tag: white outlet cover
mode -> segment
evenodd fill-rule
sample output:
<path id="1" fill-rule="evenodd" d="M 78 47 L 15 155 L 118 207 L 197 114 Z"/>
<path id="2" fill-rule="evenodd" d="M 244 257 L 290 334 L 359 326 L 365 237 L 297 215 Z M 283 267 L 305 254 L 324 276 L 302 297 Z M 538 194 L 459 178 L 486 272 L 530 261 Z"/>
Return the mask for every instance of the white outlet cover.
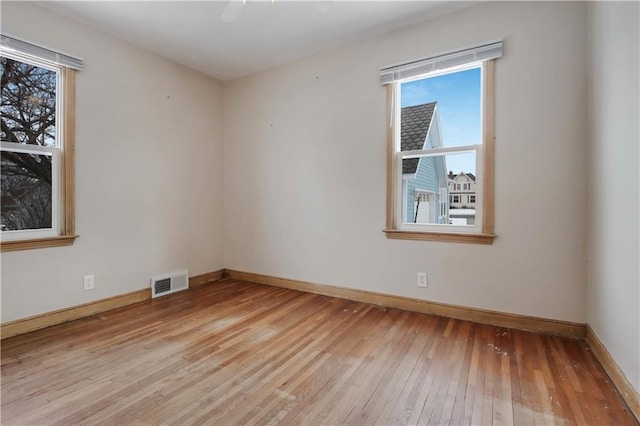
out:
<path id="1" fill-rule="evenodd" d="M 87 275 L 83 277 L 83 290 L 85 291 L 94 289 L 95 283 L 95 276 L 93 275 Z"/>
<path id="2" fill-rule="evenodd" d="M 425 273 L 418 273 L 417 276 L 417 283 L 418 287 L 423 288 L 427 288 L 428 284 L 427 278 L 427 274 Z"/>

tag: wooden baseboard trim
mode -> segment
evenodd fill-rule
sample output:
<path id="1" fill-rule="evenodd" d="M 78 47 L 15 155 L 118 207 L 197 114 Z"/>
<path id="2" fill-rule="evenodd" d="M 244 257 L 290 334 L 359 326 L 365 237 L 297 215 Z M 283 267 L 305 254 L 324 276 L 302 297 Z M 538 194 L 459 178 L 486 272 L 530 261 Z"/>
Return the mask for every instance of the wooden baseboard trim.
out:
<path id="1" fill-rule="evenodd" d="M 378 305 L 452 318 L 509 328 L 538 332 L 579 339 L 584 339 L 586 335 L 586 325 L 582 324 L 479 309 L 427 301 L 423 300 L 353 289 L 311 283 L 227 269 L 224 276 L 231 279 L 246 281 L 291 289 Z"/>
<path id="2" fill-rule="evenodd" d="M 144 289 L 84 304 L 13 321 L 2 324 L 0 329 L 1 339 L 4 339 L 44 328 L 118 308 L 143 301 L 151 298 L 151 293 L 150 289 Z"/>
<path id="3" fill-rule="evenodd" d="M 193 276 L 189 278 L 189 283 L 190 287 L 194 287 L 210 283 L 221 280 L 224 278 L 225 269 L 221 269 L 216 271 L 215 271 Z"/>
<path id="4" fill-rule="evenodd" d="M 587 333 L 586 338 L 587 342 L 590 347 L 592 352 L 602 366 L 624 400 L 632 413 L 640 423 L 640 394 L 633 386 L 624 373 L 620 368 L 597 335 L 591 327 L 587 324 Z"/>
<path id="5" fill-rule="evenodd" d="M 140 290 L 80 305 L 62 309 L 26 318 L 4 323 L 0 327 L 0 339 L 4 339 L 81 318 L 115 309 L 136 303 L 151 299 L 151 292 L 149 288 Z M 189 283 L 190 287 L 194 287 L 220 280 L 224 278 L 224 269 L 189 277 Z"/>

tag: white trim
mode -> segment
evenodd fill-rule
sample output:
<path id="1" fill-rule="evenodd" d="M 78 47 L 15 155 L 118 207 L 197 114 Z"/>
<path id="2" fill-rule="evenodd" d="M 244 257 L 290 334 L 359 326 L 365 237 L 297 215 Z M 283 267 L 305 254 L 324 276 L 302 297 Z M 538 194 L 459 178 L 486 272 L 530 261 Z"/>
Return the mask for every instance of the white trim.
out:
<path id="1" fill-rule="evenodd" d="M 401 207 L 401 211 L 402 213 L 400 217 L 400 223 L 403 223 L 407 216 L 408 212 L 406 203 L 404 203 L 400 202 Z M 402 190 L 403 196 L 402 194 L 403 199 L 408 199 L 408 183 L 407 181 L 403 179 L 402 184 Z"/>
<path id="2" fill-rule="evenodd" d="M 469 153 L 476 152 L 483 147 L 480 143 L 475 145 L 459 146 L 451 147 L 435 148 L 419 150 L 403 151 L 398 152 L 402 157 L 404 159 L 417 158 L 435 156 L 440 156 L 448 154 L 457 153 Z"/>
<path id="3" fill-rule="evenodd" d="M 32 229 L 26 230 L 4 231 L 0 234 L 0 240 L 4 241 L 27 240 L 43 238 L 54 237 L 60 235 L 53 229 Z"/>
<path id="4" fill-rule="evenodd" d="M 393 136 L 394 140 L 394 151 L 397 152 L 401 151 L 401 105 L 400 107 L 401 101 L 400 97 L 401 95 L 401 86 L 398 82 L 394 82 L 393 84 L 394 102 L 395 100 L 393 111 L 394 132 Z"/>
<path id="5" fill-rule="evenodd" d="M 477 201 L 475 205 L 475 224 L 474 228 L 477 228 L 477 232 L 482 232 L 483 217 L 484 207 L 483 203 L 484 195 L 483 197 L 484 191 L 483 181 L 484 179 L 484 146 L 476 152 L 476 179 L 475 192 Z"/>
<path id="6" fill-rule="evenodd" d="M 462 234 L 477 233 L 481 233 L 481 225 L 476 218 L 475 224 L 463 226 L 464 225 L 438 224 L 428 224 L 430 225 L 418 224 L 404 223 L 402 227 L 397 229 L 404 231 L 424 232 L 445 233 L 458 233 Z"/>
<path id="7" fill-rule="evenodd" d="M 406 208 L 402 202 L 406 189 L 405 180 L 403 177 L 401 159 L 395 154 L 401 150 L 401 128 L 400 113 L 401 109 L 400 104 L 400 84 L 394 81 L 393 86 L 393 98 L 394 102 L 393 107 L 393 145 L 394 149 L 393 170 L 394 172 L 392 177 L 395 197 L 393 211 L 394 209 L 393 227 L 396 228 L 401 225 L 406 217 Z M 396 200 L 400 196 L 400 201 Z"/>
<path id="8" fill-rule="evenodd" d="M 434 71 L 423 74 L 419 74 L 415 76 L 406 78 L 398 81 L 399 83 L 404 84 L 424 79 L 429 78 L 437 77 L 462 71 L 466 71 L 482 67 L 483 61 L 478 61 L 474 62 L 468 63 L 462 65 L 456 66 L 449 68 Z"/>
<path id="9" fill-rule="evenodd" d="M 422 75 L 425 75 L 440 70 L 449 69 L 463 65 L 500 58 L 502 56 L 503 44 L 502 40 L 497 41 L 488 42 L 468 48 L 452 51 L 413 61 L 388 67 L 384 67 L 380 69 L 380 84 L 384 85 Z"/>
<path id="10" fill-rule="evenodd" d="M 19 143 L 2 141 L 0 144 L 0 149 L 3 150 L 22 153 L 27 153 L 40 154 L 51 153 L 60 148 L 53 146 L 47 146 L 35 145 Z"/>

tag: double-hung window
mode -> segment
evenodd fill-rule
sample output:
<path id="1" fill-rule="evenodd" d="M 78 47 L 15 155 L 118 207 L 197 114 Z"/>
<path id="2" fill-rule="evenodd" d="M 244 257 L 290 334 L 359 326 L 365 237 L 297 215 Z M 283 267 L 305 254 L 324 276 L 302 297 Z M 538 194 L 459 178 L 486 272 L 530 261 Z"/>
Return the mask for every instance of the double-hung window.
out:
<path id="1" fill-rule="evenodd" d="M 0 132 L 1 143 L 0 172 L 1 205 L 0 226 L 2 251 L 29 249 L 73 244 L 75 238 L 74 225 L 74 166 L 73 162 L 74 140 L 74 112 L 75 70 L 81 69 L 82 61 L 3 35 L 0 46 L 1 79 Z"/>
<path id="2" fill-rule="evenodd" d="M 381 69 L 381 84 L 387 85 L 389 121 L 387 171 L 387 216 L 385 232 L 388 238 L 478 243 L 491 244 L 494 237 L 493 208 L 494 82 L 495 60 L 502 55 L 502 42 L 492 42 L 475 47 Z M 425 192 L 434 193 L 433 197 L 424 200 L 418 195 Z M 469 181 L 462 184 L 454 180 L 459 177 Z M 473 197 L 474 204 L 466 203 Z"/>

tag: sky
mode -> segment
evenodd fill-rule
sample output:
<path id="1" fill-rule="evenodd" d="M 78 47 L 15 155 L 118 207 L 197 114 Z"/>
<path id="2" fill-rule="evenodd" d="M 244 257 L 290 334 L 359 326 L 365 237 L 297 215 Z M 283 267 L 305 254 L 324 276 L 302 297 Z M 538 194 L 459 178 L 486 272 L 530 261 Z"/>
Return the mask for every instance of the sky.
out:
<path id="1" fill-rule="evenodd" d="M 456 146 L 476 144 L 481 143 L 481 74 L 480 67 L 448 74 L 409 82 L 401 84 L 401 107 L 412 106 L 437 101 L 440 118 L 443 146 Z M 471 153 L 447 155 L 446 160 L 447 171 L 475 173 L 475 154 Z"/>

